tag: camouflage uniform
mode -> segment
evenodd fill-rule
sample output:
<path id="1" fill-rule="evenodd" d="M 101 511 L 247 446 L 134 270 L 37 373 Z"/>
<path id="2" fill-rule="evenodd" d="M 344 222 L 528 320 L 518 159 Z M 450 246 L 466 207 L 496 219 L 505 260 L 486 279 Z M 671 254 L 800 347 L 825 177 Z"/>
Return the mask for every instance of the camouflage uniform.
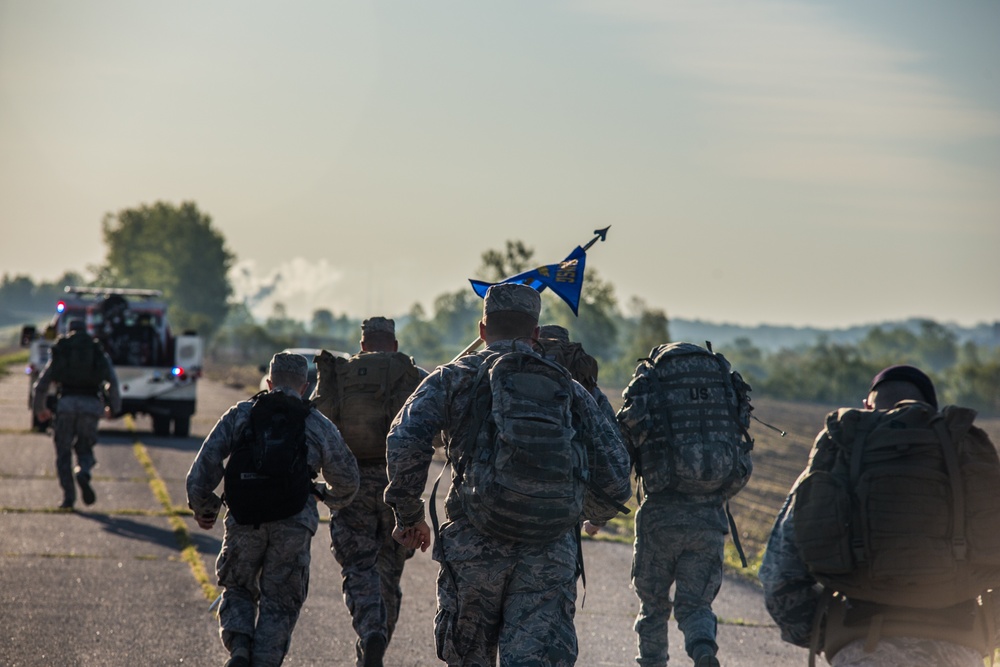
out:
<path id="1" fill-rule="evenodd" d="M 223 591 L 219 614 L 221 639 L 228 650 L 232 651 L 238 636 L 252 639 L 252 664 L 256 667 L 280 666 L 289 647 L 292 633 L 308 589 L 311 540 L 318 526 L 319 516 L 315 500 L 311 496 L 300 512 L 286 519 L 263 523 L 258 527 L 238 524 L 229 512 L 226 517 L 223 545 L 215 567 Z M 213 492 L 225 475 L 224 462 L 249 419 L 252 401 L 242 401 L 226 412 L 205 440 L 187 476 L 188 504 L 197 515 L 209 514 L 218 509 L 218 498 Z M 332 423 L 313 408 L 306 421 L 307 461 L 312 470 L 320 471 L 327 485 L 325 503 L 334 511 L 349 503 L 358 489 L 359 477 L 356 462 Z M 273 391 L 292 391 L 283 387 Z"/>
<path id="2" fill-rule="evenodd" d="M 354 628 L 360 639 L 381 634 L 388 642 L 392 636 L 400 610 L 402 594 L 400 581 L 405 562 L 415 552 L 402 546 L 391 537 L 395 522 L 392 511 L 383 499 L 387 481 L 385 463 L 359 462 L 360 487 L 357 495 L 349 505 L 332 514 L 330 524 L 332 552 L 342 569 L 344 599 L 351 614 Z"/>
<path id="3" fill-rule="evenodd" d="M 55 412 L 53 426 L 57 474 L 63 493 L 63 507 L 72 507 L 76 499 L 76 489 L 74 483 L 73 454 L 75 450 L 77 462 L 76 474 L 84 491 L 84 498 L 91 492 L 89 484 L 92 469 L 97 465 L 93 450 L 97 440 L 99 421 L 104 411 L 105 399 L 98 393 L 68 393 L 64 387 L 60 387 L 58 402 Z M 107 404 L 115 415 L 121 411 L 121 400 L 119 383 L 110 358 L 94 340 L 96 351 L 100 353 L 100 385 L 106 388 Z M 51 383 L 61 381 L 53 370 L 53 359 L 50 357 L 33 388 L 33 411 L 37 413 L 46 408 L 46 401 Z M 90 336 L 83 330 L 73 332 L 72 336 Z"/>
<path id="4" fill-rule="evenodd" d="M 434 624 L 438 656 L 450 665 L 482 667 L 495 665 L 499 648 L 500 665 L 572 666 L 576 661 L 578 649 L 573 619 L 575 612 L 577 557 L 577 537 L 572 530 L 549 544 L 537 545 L 505 541 L 480 533 L 466 519 L 453 483 L 446 498 L 446 519 L 433 546 L 434 557 L 441 565 L 438 580 L 438 609 Z M 455 464 L 460 460 L 468 435 L 462 417 L 471 397 L 472 384 L 480 366 L 491 355 L 516 348 L 530 351 L 528 343 L 508 341 L 493 341 L 486 350 L 463 357 L 432 372 L 409 399 L 394 422 L 387 439 L 387 459 L 390 481 L 384 496 L 394 511 L 401 530 L 421 523 L 425 514 L 421 495 L 424 489 L 436 434 L 443 431 L 453 477 Z M 582 386 L 574 383 L 574 411 L 585 423 L 574 424 L 578 431 L 595 433 L 589 466 L 594 483 L 617 501 L 624 502 L 630 495 L 627 454 L 616 431 L 600 414 L 593 399 Z M 618 513 L 588 493 L 584 505 L 584 518 L 605 522 Z M 489 309 L 490 293 L 483 307 Z"/>
<path id="5" fill-rule="evenodd" d="M 344 600 L 351 615 L 354 629 L 359 638 L 356 646 L 359 666 L 364 660 L 363 647 L 366 638 L 380 635 L 387 644 L 391 640 L 401 607 L 402 592 L 400 581 L 406 560 L 413 556 L 414 551 L 399 544 L 392 536 L 395 521 L 392 511 L 383 499 L 387 482 L 385 456 L 378 460 L 359 460 L 360 486 L 358 493 L 349 505 L 330 515 L 331 550 L 341 569 Z M 362 338 L 376 334 L 395 336 L 395 320 L 383 317 L 370 317 L 362 323 Z M 341 413 L 334 396 L 321 395 L 318 384 L 313 396 L 314 403 L 326 416 L 335 418 Z M 418 367 L 419 378 L 427 377 L 427 372 Z"/>

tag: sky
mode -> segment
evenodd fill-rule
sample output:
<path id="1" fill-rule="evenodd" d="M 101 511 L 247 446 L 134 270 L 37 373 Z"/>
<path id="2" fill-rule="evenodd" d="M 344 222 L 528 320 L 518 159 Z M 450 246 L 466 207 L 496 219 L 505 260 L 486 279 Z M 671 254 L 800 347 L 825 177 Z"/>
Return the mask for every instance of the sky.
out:
<path id="1" fill-rule="evenodd" d="M 356 317 L 396 315 L 467 287 L 486 251 L 518 239 L 534 250 L 538 265 L 556 263 L 610 224 L 607 240 L 589 249 L 586 267 L 613 285 L 624 313 L 635 298 L 674 317 L 720 323 L 839 327 L 917 317 L 967 325 L 1000 320 L 1000 6 L 998 0 L 625 0 L 446 2 L 304 0 L 262 1 L 0 0 L 0 273 L 52 281 L 68 270 L 86 271 L 106 258 L 100 227 L 106 215 L 160 201 L 193 201 L 221 233 L 236 260 L 231 277 L 239 298 L 271 294 L 250 302 L 263 318 L 279 303 L 303 320 L 319 307 Z"/>

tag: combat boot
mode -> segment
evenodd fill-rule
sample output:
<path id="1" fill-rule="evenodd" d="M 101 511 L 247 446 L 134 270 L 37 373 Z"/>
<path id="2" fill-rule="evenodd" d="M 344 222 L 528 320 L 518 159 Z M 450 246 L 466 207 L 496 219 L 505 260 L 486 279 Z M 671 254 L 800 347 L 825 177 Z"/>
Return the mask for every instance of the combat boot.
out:
<path id="1" fill-rule="evenodd" d="M 383 659 L 387 644 L 386 638 L 379 634 L 374 634 L 366 637 L 359 642 L 358 650 L 359 656 L 358 667 L 383 667 Z"/>
<path id="2" fill-rule="evenodd" d="M 88 506 L 94 504 L 96 500 L 96 495 L 90 483 L 91 478 L 89 472 L 79 471 L 76 474 L 76 481 L 80 488 L 83 502 Z"/>
<path id="3" fill-rule="evenodd" d="M 706 642 L 696 644 L 692 652 L 692 656 L 695 667 L 720 667 L 720 664 L 715 655 L 715 647 Z"/>
<path id="4" fill-rule="evenodd" d="M 224 667 L 250 667 L 250 654 L 248 648 L 235 648 L 232 652 L 229 660 L 225 663 Z"/>

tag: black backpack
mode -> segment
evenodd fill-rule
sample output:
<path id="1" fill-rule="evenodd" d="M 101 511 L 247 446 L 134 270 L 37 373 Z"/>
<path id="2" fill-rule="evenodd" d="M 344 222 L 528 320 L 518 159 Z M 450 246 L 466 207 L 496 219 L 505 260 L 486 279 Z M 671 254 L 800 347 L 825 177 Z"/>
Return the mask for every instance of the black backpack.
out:
<path id="1" fill-rule="evenodd" d="M 51 349 L 52 359 L 52 379 L 61 385 L 61 392 L 65 394 L 97 394 L 102 387 L 106 374 L 102 365 L 103 357 L 101 345 L 85 332 L 79 331 L 59 339 Z"/>
<path id="2" fill-rule="evenodd" d="M 869 411 L 844 408 L 827 416 L 826 430 L 816 440 L 807 472 L 798 485 L 794 498 L 795 540 L 803 560 L 821 584 L 854 599 L 913 608 L 942 608 L 977 597 L 983 590 L 1000 587 L 1000 461 L 990 440 L 973 426 L 975 411 L 950 405 L 939 412 L 922 403 L 907 402 L 887 411 Z"/>
<path id="3" fill-rule="evenodd" d="M 312 480 L 317 474 L 308 467 L 305 423 L 312 406 L 300 397 L 282 392 L 261 392 L 251 399 L 253 403 L 247 425 L 238 435 L 225 469 L 224 499 L 238 524 L 258 526 L 262 523 L 288 518 L 298 513 L 305 505 L 312 490 Z"/>

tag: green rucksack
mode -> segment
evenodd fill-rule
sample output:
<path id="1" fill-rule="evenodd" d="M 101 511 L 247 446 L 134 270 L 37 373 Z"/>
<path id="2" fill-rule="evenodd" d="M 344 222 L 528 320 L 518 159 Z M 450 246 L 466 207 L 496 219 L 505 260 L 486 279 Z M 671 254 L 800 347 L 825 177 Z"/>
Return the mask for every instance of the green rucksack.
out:
<path id="1" fill-rule="evenodd" d="M 77 331 L 70 335 L 60 338 L 51 349 L 52 361 L 52 380 L 61 384 L 61 394 L 97 394 L 101 389 L 105 379 L 102 349 L 99 343 L 83 331 Z"/>
<path id="2" fill-rule="evenodd" d="M 637 367 L 633 377 L 623 394 L 626 403 L 618 416 L 623 429 L 629 431 L 636 446 L 635 468 L 646 493 L 672 492 L 697 495 L 718 495 L 729 499 L 746 485 L 753 471 L 752 457 L 753 441 L 748 431 L 752 408 L 749 398 L 750 387 L 722 355 L 690 343 L 678 342 L 657 346 Z"/>
<path id="3" fill-rule="evenodd" d="M 819 583 L 850 598 L 905 607 L 942 608 L 973 599 L 983 591 L 1000 585 L 1000 460 L 988 437 L 973 426 L 975 411 L 950 405 L 939 412 L 924 403 L 906 402 L 887 412 L 843 408 L 827 416 L 826 429 L 817 437 L 808 468 L 794 495 L 795 539 L 802 558 Z"/>
<path id="4" fill-rule="evenodd" d="M 488 357 L 480 367 L 473 384 L 473 399 L 462 421 L 468 424 L 462 455 L 456 463 L 454 480 L 461 505 L 471 523 L 483 533 L 509 541 L 539 544 L 551 542 L 578 526 L 589 476 L 586 437 L 574 431 L 572 407 L 574 400 L 572 378 L 565 368 L 532 352 L 517 350 Z"/>
<path id="5" fill-rule="evenodd" d="M 599 367 L 596 359 L 585 351 L 581 343 L 565 341 L 555 338 L 538 338 L 536 342 L 536 346 L 544 357 L 558 363 L 571 372 L 572 377 L 589 391 L 593 391 L 597 387 Z"/>
<path id="6" fill-rule="evenodd" d="M 318 379 L 315 406 L 337 426 L 346 443 L 359 461 L 386 459 L 386 436 L 393 419 L 421 381 L 420 371 L 411 357 L 399 352 L 361 352 L 348 359 L 340 358 L 325 351 L 316 357 Z"/>

